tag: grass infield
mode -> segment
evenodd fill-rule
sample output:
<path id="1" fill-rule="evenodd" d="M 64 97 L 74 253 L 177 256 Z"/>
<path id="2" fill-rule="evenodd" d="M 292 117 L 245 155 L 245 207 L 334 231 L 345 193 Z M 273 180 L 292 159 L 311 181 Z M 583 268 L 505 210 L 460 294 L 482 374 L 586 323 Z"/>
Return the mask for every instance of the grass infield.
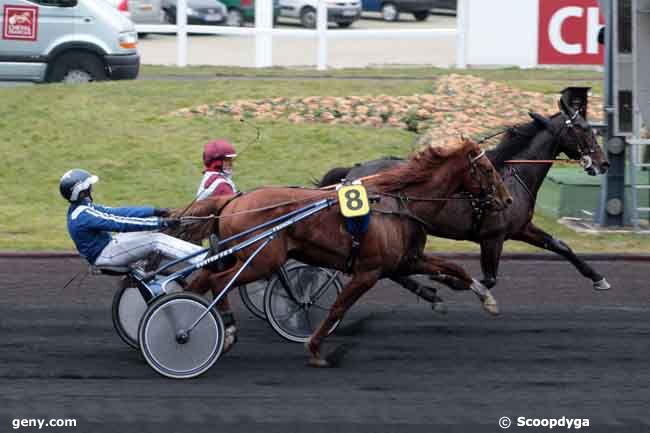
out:
<path id="1" fill-rule="evenodd" d="M 169 115 L 173 110 L 221 101 L 295 96 L 408 95 L 430 91 L 433 78 L 452 71 L 426 68 L 343 70 L 322 74 L 311 71 L 272 69 L 260 71 L 242 69 L 202 67 L 184 69 L 146 66 L 141 74 L 155 79 L 126 82 L 107 82 L 76 86 L 42 85 L 0 89 L 0 155 L 2 162 L 0 181 L 3 202 L 0 208 L 0 251 L 69 250 L 74 248 L 65 229 L 66 204 L 58 193 L 59 178 L 68 168 L 81 167 L 101 176 L 93 195 L 98 202 L 106 205 L 146 204 L 169 207 L 183 207 L 192 199 L 201 176 L 200 154 L 203 143 L 215 137 L 229 137 L 234 141 L 240 154 L 235 167 L 235 181 L 243 191 L 262 185 L 306 185 L 330 168 L 387 155 L 407 155 L 413 148 L 415 134 L 406 130 L 319 124 L 294 124 L 279 120 L 240 121 L 228 117 L 210 118 L 200 117 L 186 118 Z M 567 85 L 593 85 L 595 93 L 600 91 L 600 73 L 587 71 L 505 69 L 501 70 L 469 70 L 472 75 L 503 81 L 525 90 L 554 94 Z M 542 215 L 536 215 L 536 222 L 568 243 L 578 251 L 650 252 L 650 238 L 632 235 L 592 235 L 576 234 Z M 429 249 L 441 251 L 477 251 L 474 244 L 431 238 Z M 205 77 L 222 76 L 217 80 L 173 80 L 174 75 Z M 505 251 L 536 251 L 532 248 L 509 241 Z M 266 78 L 252 80 L 222 78 L 229 76 L 253 77 L 262 73 Z M 256 126 L 260 129 L 261 138 L 255 142 Z"/>

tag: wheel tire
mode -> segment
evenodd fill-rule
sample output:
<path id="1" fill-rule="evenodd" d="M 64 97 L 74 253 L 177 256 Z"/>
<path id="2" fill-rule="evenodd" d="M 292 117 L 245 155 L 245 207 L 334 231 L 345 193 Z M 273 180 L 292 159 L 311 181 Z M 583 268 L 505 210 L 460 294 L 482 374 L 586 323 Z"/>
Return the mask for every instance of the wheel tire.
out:
<path id="1" fill-rule="evenodd" d="M 168 24 L 176 24 L 176 14 L 171 12 L 172 11 L 165 11 L 165 18 Z"/>
<path id="2" fill-rule="evenodd" d="M 431 13 L 427 10 L 423 10 L 425 11 L 419 11 L 413 12 L 413 15 L 417 22 L 418 21 L 426 21 L 430 14 Z"/>
<path id="3" fill-rule="evenodd" d="M 305 7 L 301 12 L 300 17 L 300 21 L 302 26 L 306 28 L 316 28 L 317 21 L 317 17 L 316 10 L 310 7 Z"/>
<path id="4" fill-rule="evenodd" d="M 267 320 L 264 308 L 264 297 L 265 291 L 269 283 L 269 280 L 264 279 L 255 282 L 240 286 L 238 288 L 242 301 L 248 310 L 256 317 L 263 320 Z"/>
<path id="5" fill-rule="evenodd" d="M 147 304 L 142 297 L 135 281 L 130 278 L 124 278 L 120 287 L 113 297 L 112 308 L 112 319 L 114 327 L 119 337 L 129 346 L 135 349 L 139 349 L 138 334 L 139 324 L 147 309 Z M 168 287 L 169 293 L 179 292 L 183 290 L 182 286 L 172 283 Z"/>
<path id="6" fill-rule="evenodd" d="M 392 22 L 398 21 L 399 17 L 399 11 L 396 4 L 390 2 L 382 4 L 381 11 L 382 17 L 385 21 Z"/>
<path id="7" fill-rule="evenodd" d="M 82 83 L 93 81 L 102 81 L 107 79 L 107 73 L 105 63 L 96 55 L 90 52 L 76 51 L 63 54 L 54 61 L 52 68 L 48 75 L 48 82 Z"/>
<path id="8" fill-rule="evenodd" d="M 240 10 L 235 8 L 230 8 L 228 12 L 226 23 L 228 26 L 235 27 L 240 27 L 244 26 L 244 19 L 243 14 Z"/>
<path id="9" fill-rule="evenodd" d="M 178 379 L 186 379 L 198 376 L 205 372 L 215 363 L 222 353 L 224 343 L 225 329 L 221 317 L 213 307 L 189 334 L 187 341 L 181 344 L 176 337 L 176 332 L 191 326 L 210 304 L 203 298 L 197 295 L 188 293 L 177 293 L 163 296 L 157 299 L 147 310 L 141 321 L 138 333 L 142 355 L 150 366 L 158 373 L 166 377 Z"/>
<path id="10" fill-rule="evenodd" d="M 352 24 L 352 22 L 340 22 L 336 24 L 341 28 L 349 28 Z"/>
<path id="11" fill-rule="evenodd" d="M 301 282 L 300 293 L 293 294 L 298 298 L 302 298 L 303 305 L 299 305 L 293 302 L 287 295 L 284 287 L 278 278 L 274 277 L 265 292 L 264 304 L 268 322 L 279 335 L 292 342 L 306 343 L 316 328 L 327 315 L 331 306 L 342 289 L 342 285 L 337 275 L 323 293 L 315 301 L 313 297 L 318 289 L 333 276 L 333 271 L 304 264 L 298 264 L 287 268 L 287 274 L 292 285 L 295 289 L 297 281 Z M 333 325 L 328 334 L 334 331 L 341 321 L 339 321 Z M 305 306 L 312 301 L 313 305 Z M 286 313 L 286 317 L 281 316 Z M 297 326 L 306 324 L 306 326 Z"/>

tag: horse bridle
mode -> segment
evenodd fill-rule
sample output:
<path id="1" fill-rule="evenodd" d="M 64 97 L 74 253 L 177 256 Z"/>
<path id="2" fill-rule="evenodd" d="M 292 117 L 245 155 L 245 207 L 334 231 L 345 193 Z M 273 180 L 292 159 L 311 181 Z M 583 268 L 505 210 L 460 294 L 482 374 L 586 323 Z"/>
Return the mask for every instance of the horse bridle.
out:
<path id="1" fill-rule="evenodd" d="M 589 155 L 595 153 L 595 149 L 587 144 L 583 145 L 582 140 L 578 139 L 577 142 L 577 149 L 580 156 L 580 164 L 583 169 L 590 169 L 593 165 L 593 158 Z M 575 126 L 574 122 L 580 113 L 576 109 L 573 115 L 569 115 L 563 112 L 561 112 L 566 118 L 563 126 L 554 137 L 555 139 L 566 129 L 573 131 Z M 584 147 L 585 145 L 588 146 L 586 150 Z"/>
<path id="2" fill-rule="evenodd" d="M 496 191 L 496 187 L 493 183 L 488 188 L 480 181 L 480 177 L 477 175 L 480 170 L 483 178 L 487 178 L 489 175 L 478 163 L 479 160 L 486 155 L 486 151 L 483 149 L 475 156 L 467 155 L 470 163 L 470 174 L 479 180 L 480 189 L 478 195 L 470 192 L 467 192 L 474 212 L 482 216 L 483 211 L 491 205 L 494 200 Z"/>

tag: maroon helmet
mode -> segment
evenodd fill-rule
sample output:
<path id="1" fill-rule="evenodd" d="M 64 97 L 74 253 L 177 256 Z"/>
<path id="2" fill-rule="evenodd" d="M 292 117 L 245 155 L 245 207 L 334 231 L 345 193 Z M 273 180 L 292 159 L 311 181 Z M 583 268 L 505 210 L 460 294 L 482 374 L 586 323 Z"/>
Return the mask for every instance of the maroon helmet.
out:
<path id="1" fill-rule="evenodd" d="M 232 143 L 225 139 L 217 139 L 204 144 L 203 157 L 203 161 L 206 168 L 221 168 L 221 161 L 228 158 L 234 158 L 237 156 L 236 151 Z M 220 162 L 215 164 L 216 161 Z"/>

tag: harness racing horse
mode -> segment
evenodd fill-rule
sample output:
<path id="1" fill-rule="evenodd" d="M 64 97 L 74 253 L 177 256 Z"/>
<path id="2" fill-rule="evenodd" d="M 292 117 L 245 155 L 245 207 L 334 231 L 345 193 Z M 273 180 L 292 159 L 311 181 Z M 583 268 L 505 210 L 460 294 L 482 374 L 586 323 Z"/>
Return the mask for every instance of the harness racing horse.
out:
<path id="1" fill-rule="evenodd" d="M 560 101 L 561 111 L 549 119 L 534 113 L 530 114 L 534 121 L 527 124 L 509 128 L 495 149 L 487 151 L 487 155 L 504 180 L 516 203 L 501 213 L 486 213 L 481 208 L 480 200 L 468 201 L 457 200 L 448 202 L 432 222 L 432 235 L 459 240 L 469 240 L 479 243 L 481 248 L 481 264 L 484 277 L 483 282 L 489 289 L 496 285 L 499 262 L 504 242 L 508 240 L 516 240 L 560 254 L 572 263 L 582 275 L 592 281 L 595 290 L 607 290 L 611 287 L 604 277 L 576 255 L 567 244 L 536 226 L 532 221 L 538 192 L 552 164 L 523 164 L 511 165 L 505 162 L 511 159 L 534 160 L 539 161 L 555 159 L 562 152 L 572 159 L 580 159 L 585 171 L 590 175 L 604 174 L 610 165 L 596 141 L 594 132 L 580 114 Z M 370 175 L 401 165 L 403 161 L 391 159 L 373 161 L 348 168 L 336 168 L 327 173 L 320 182 L 319 187 L 338 182 L 342 177 L 351 180 Z M 432 303 L 434 309 L 444 311 L 444 307 L 434 288 L 424 286 L 410 278 L 403 278 L 398 281 L 405 287 Z"/>
<path id="2" fill-rule="evenodd" d="M 436 146 L 429 146 L 411 158 L 407 163 L 382 173 L 364 184 L 370 196 L 380 200 L 372 206 L 371 217 L 352 268 L 348 267 L 353 238 L 346 230 L 346 222 L 336 202 L 330 207 L 277 233 L 277 237 L 262 250 L 240 274 L 236 284 L 243 284 L 270 276 L 290 257 L 309 264 L 350 272 L 352 278 L 341 291 L 325 319 L 309 339 L 308 348 L 311 354 L 310 366 L 329 366 L 320 353 L 321 344 L 333 326 L 355 302 L 381 278 L 426 274 L 453 281 L 452 286 L 459 290 L 474 290 L 488 312 L 498 315 L 498 307 L 490 292 L 479 282 L 474 280 L 459 266 L 424 252 L 426 237 L 437 214 L 451 195 L 461 188 L 478 194 L 482 191 L 490 191 L 494 197 L 490 205 L 497 210 L 505 209 L 512 199 L 493 166 L 476 143 L 464 139 Z M 195 203 L 186 214 L 196 216 L 219 215 L 218 226 L 221 236 L 231 236 L 326 197 L 335 198 L 336 191 L 301 188 L 268 187 L 255 190 L 233 199 L 217 198 Z M 189 290 L 201 293 L 205 287 L 223 287 L 252 254 L 256 247 L 254 245 L 235 254 L 235 263 L 222 273 L 204 269 L 190 285 Z M 192 227 L 203 238 L 207 231 L 214 230 L 213 221 L 202 221 Z"/>

